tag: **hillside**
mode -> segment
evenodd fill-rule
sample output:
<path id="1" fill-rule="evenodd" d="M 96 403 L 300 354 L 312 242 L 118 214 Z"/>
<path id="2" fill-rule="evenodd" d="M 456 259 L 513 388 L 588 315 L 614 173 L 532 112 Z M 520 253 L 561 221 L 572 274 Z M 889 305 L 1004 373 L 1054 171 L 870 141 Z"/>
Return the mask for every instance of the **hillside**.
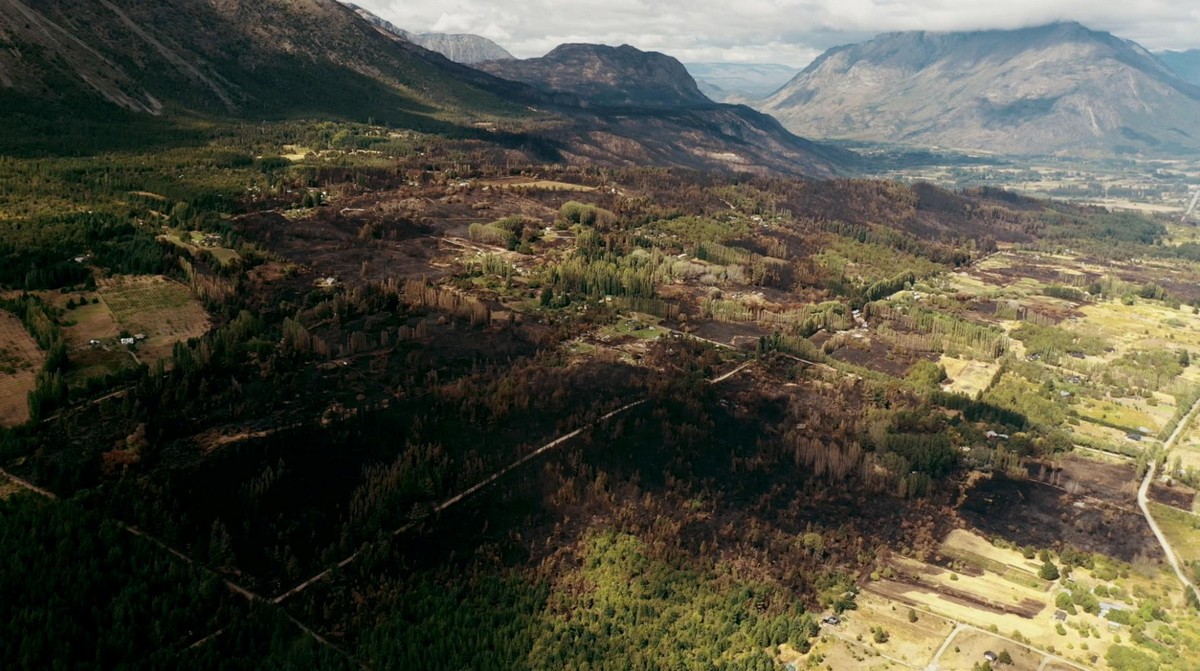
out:
<path id="1" fill-rule="evenodd" d="M 48 0 L 34 4 L 19 0 L 0 0 L 0 38 L 7 47 L 0 52 L 0 68 L 8 111 L 50 105 L 68 114 L 109 112 L 102 101 L 139 114 L 201 113 L 253 118 L 279 118 L 323 114 L 411 125 L 428 116 L 475 116 L 496 113 L 524 113 L 516 104 L 527 90 L 474 74 L 418 47 L 383 36 L 334 0 L 158 2 Z"/>
<path id="2" fill-rule="evenodd" d="M 491 60 L 502 60 L 514 58 L 509 52 L 491 40 L 474 34 L 414 33 L 405 30 L 352 3 L 342 3 L 373 25 L 412 43 L 438 53 L 457 63 L 470 64 Z"/>
<path id="3" fill-rule="evenodd" d="M 1171 155 L 1200 152 L 1200 89 L 1176 77 L 1142 47 L 1107 33 L 1092 31 L 1074 22 L 1018 30 L 959 33 L 908 32 L 883 34 L 868 42 L 830 49 L 758 108 L 780 119 L 793 132 L 818 137 L 952 147 L 1015 154 L 1053 154 L 1099 156 L 1123 154 Z"/>
<path id="4" fill-rule="evenodd" d="M 611 47 L 602 45 L 569 44 L 559 46 L 542 58 L 481 63 L 476 66 L 495 75 L 533 86 L 545 95 L 572 96 L 583 110 L 573 127 L 564 133 L 569 153 L 594 161 L 632 165 L 647 163 L 713 167 L 740 172 L 778 172 L 828 176 L 855 163 L 855 155 L 794 136 L 773 119 L 747 107 L 716 103 L 706 97 L 679 60 L 656 52 L 644 52 L 630 46 Z"/>
<path id="5" fill-rule="evenodd" d="M 13 131 L 0 139 L 7 151 L 82 153 L 89 146 L 135 146 L 142 138 L 137 132 L 152 125 L 155 141 L 174 142 L 196 117 L 221 124 L 302 119 L 354 121 L 420 131 L 444 137 L 490 141 L 536 160 L 599 160 L 618 165 L 646 162 L 700 169 L 772 171 L 795 175 L 832 175 L 837 156 L 796 139 L 763 118 L 744 128 L 745 121 L 684 115 L 650 117 L 598 115 L 569 92 L 548 93 L 462 65 L 373 25 L 336 0 L 215 0 L 144 3 L 127 0 L 49 0 L 36 6 L 23 0 L 0 0 L 0 86 L 7 90 L 0 100 L 0 116 Z M 675 60 L 675 64 L 696 104 L 711 105 Z M 746 109 L 733 117 L 759 116 Z M 677 147 L 681 138 L 689 138 L 688 148 Z"/>
<path id="6" fill-rule="evenodd" d="M 1162 51 L 1155 54 L 1164 65 L 1181 78 L 1194 84 L 1200 85 L 1200 48 L 1183 51 Z"/>

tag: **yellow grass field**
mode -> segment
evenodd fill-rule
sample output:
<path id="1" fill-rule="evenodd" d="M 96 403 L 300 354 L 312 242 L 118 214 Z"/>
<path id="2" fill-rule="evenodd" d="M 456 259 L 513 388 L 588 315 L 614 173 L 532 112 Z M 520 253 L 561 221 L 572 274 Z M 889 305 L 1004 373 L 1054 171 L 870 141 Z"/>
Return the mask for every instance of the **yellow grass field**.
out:
<path id="1" fill-rule="evenodd" d="M 975 665 L 985 661 L 984 654 L 989 651 L 998 654 L 1006 650 L 1013 661 L 1011 665 L 1003 665 L 993 664 L 993 668 L 997 668 L 1015 671 L 1038 671 L 1045 657 L 1022 646 L 987 633 L 973 630 L 966 630 L 958 633 L 951 642 L 951 646 L 945 652 L 938 661 L 938 669 L 947 671 L 960 669 L 969 670 Z"/>
<path id="2" fill-rule="evenodd" d="M 514 177 L 478 181 L 479 185 L 497 188 L 512 188 L 559 191 L 592 192 L 597 188 L 587 186 L 556 181 Z"/>
<path id="3" fill-rule="evenodd" d="M 942 356 L 940 362 L 945 368 L 949 381 L 942 386 L 948 391 L 962 393 L 968 396 L 973 397 L 987 387 L 995 373 L 999 370 L 999 364 Z"/>
<path id="4" fill-rule="evenodd" d="M 926 665 L 946 637 L 954 629 L 954 623 L 944 618 L 928 613 L 916 613 L 917 619 L 914 623 L 909 620 L 909 607 L 867 593 L 860 595 L 856 601 L 858 608 L 854 611 L 845 613 L 840 624 L 834 630 L 844 638 L 850 638 L 866 647 L 896 660 L 916 666 Z M 888 633 L 888 641 L 877 644 L 873 638 L 872 627 L 881 627 Z"/>
<path id="5" fill-rule="evenodd" d="M 0 311 L 0 426 L 16 426 L 28 420 L 28 394 L 36 385 L 36 377 L 44 359 L 44 355 L 24 327 L 19 318 L 5 311 Z"/>
<path id="6" fill-rule="evenodd" d="M 1188 562 L 1200 561 L 1200 517 L 1159 503 L 1151 503 L 1152 514 L 1169 540 L 1179 559 Z"/>

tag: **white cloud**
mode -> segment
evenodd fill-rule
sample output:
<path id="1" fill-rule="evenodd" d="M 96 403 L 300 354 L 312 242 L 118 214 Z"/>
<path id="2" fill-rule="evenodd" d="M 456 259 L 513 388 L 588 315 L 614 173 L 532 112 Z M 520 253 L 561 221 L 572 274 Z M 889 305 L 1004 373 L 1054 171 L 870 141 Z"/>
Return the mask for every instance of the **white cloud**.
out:
<path id="1" fill-rule="evenodd" d="M 1151 49 L 1200 47 L 1200 2 L 1189 0 L 895 0 L 355 0 L 360 5 L 403 28 L 418 32 L 471 32 L 491 38 L 519 57 L 538 56 L 565 42 L 588 42 L 632 46 L 667 53 L 685 61 L 774 62 L 802 67 L 824 49 L 834 45 L 860 41 L 880 32 L 903 30 L 963 30 L 1024 27 L 1059 20 L 1073 20 L 1138 42 Z"/>

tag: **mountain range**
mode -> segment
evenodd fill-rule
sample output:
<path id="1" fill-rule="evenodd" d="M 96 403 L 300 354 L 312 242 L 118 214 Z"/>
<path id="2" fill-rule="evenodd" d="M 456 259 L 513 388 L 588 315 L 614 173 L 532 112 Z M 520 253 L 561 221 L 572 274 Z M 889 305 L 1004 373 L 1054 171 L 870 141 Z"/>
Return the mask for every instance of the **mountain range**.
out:
<path id="1" fill-rule="evenodd" d="M 812 137 L 927 145 L 1015 154 L 1052 154 L 1102 156 L 1126 154 L 1173 155 L 1200 152 L 1200 87 L 1183 80 L 1140 45 L 1073 23 L 1059 23 L 1035 28 L 951 33 L 909 32 L 883 34 L 867 42 L 829 49 L 777 92 L 757 105 L 796 133 Z"/>
<path id="2" fill-rule="evenodd" d="M 270 120 L 303 118 L 366 121 L 429 132 L 536 146 L 539 160 L 588 160 L 619 164 L 646 163 L 728 171 L 774 171 L 788 174 L 827 175 L 834 173 L 837 153 L 791 135 L 773 120 L 746 108 L 719 106 L 704 98 L 681 66 L 672 71 L 681 78 L 673 95 L 689 94 L 700 112 L 672 105 L 620 115 L 597 114 L 610 100 L 598 89 L 549 90 L 495 76 L 455 62 L 384 29 L 334 0 L 48 0 L 0 0 L 0 122 L 50 136 L 62 125 L 107 118 L 125 133 L 136 118 Z M 637 76 L 648 76 L 663 64 L 663 58 L 626 50 L 621 63 Z M 492 135 L 478 127 L 499 122 L 504 133 Z M 654 88 L 634 80 L 625 84 L 638 92 Z"/>
<path id="3" fill-rule="evenodd" d="M 791 66 L 775 64 L 712 63 L 687 63 L 686 68 L 695 79 L 702 92 L 711 99 L 723 102 L 744 102 L 765 98 L 776 91 L 789 81 L 798 73 L 799 69 Z"/>
<path id="4" fill-rule="evenodd" d="M 1194 84 L 1200 85 L 1200 48 L 1183 51 L 1162 51 L 1155 54 L 1171 71 L 1181 78 Z"/>
<path id="5" fill-rule="evenodd" d="M 470 64 L 493 60 L 504 60 L 514 58 L 509 52 L 493 41 L 481 36 L 472 34 L 414 33 L 405 30 L 352 3 L 342 2 L 368 22 L 407 41 L 438 53 L 457 63 Z"/>
<path id="6" fill-rule="evenodd" d="M 615 146 L 604 139 L 614 134 L 632 138 L 632 128 L 686 129 L 671 142 L 637 146 L 626 143 L 624 152 L 635 161 L 686 165 L 700 159 L 737 171 L 777 170 L 779 166 L 795 166 L 808 174 L 830 174 L 830 166 L 848 167 L 857 158 L 851 153 L 798 138 L 783 128 L 776 120 L 745 106 L 716 103 L 705 96 L 680 61 L 657 52 L 644 52 L 627 45 L 616 47 L 582 44 L 565 44 L 538 58 L 480 63 L 476 66 L 499 77 L 526 84 L 547 95 L 575 95 L 585 109 L 591 112 L 590 124 L 580 126 L 582 143 L 594 148 Z M 604 159 L 609 149 L 590 152 L 589 157 Z"/>

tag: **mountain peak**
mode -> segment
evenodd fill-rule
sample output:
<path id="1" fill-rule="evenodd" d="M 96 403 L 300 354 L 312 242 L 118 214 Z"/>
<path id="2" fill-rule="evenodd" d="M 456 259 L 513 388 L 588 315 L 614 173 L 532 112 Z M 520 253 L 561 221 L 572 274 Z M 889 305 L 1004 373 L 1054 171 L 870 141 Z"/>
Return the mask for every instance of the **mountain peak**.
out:
<path id="1" fill-rule="evenodd" d="M 810 136 L 942 146 L 1017 154 L 1048 153 L 1103 156 L 1117 154 L 1174 154 L 1200 151 L 1200 89 L 1171 74 L 1155 57 L 1138 45 L 1070 20 L 1018 29 L 963 32 L 908 32 L 883 34 L 867 42 L 830 49 L 760 106 L 794 132 Z"/>
<path id="2" fill-rule="evenodd" d="M 712 101 L 705 97 L 685 67 L 675 58 L 656 52 L 645 52 L 629 45 L 615 47 L 596 44 L 571 43 L 558 46 L 542 57 L 515 61 L 498 61 L 479 64 L 480 68 L 500 77 L 520 81 L 551 92 L 565 92 L 575 94 L 591 105 L 602 106 L 681 107 L 712 106 Z"/>
<path id="3" fill-rule="evenodd" d="M 418 34 L 403 29 L 357 5 L 341 0 L 344 5 L 370 24 L 383 31 L 411 43 L 441 54 L 452 61 L 469 65 L 490 60 L 505 60 L 514 58 L 509 52 L 493 41 L 479 35 L 469 34 L 424 33 Z"/>

